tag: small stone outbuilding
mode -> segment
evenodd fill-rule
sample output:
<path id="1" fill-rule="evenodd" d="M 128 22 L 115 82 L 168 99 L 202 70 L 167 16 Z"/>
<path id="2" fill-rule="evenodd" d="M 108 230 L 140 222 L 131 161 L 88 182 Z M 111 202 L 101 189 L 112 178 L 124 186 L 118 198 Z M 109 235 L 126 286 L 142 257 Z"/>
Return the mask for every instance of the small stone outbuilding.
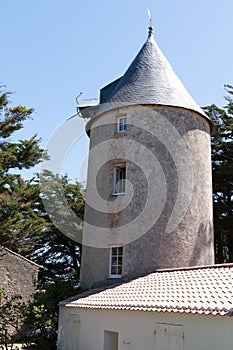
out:
<path id="1" fill-rule="evenodd" d="M 36 289 L 36 285 L 38 277 L 38 273 L 39 265 L 16 253 L 12 251 L 7 248 L 0 248 L 0 288 L 3 288 L 6 294 L 10 296 L 15 295 L 21 295 L 24 302 L 28 302 L 30 300 Z"/>

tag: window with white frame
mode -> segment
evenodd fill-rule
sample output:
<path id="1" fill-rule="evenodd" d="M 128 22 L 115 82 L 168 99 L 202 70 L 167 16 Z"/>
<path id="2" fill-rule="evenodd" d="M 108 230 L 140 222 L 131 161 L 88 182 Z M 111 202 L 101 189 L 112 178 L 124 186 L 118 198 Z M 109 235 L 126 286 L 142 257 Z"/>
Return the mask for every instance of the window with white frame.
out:
<path id="1" fill-rule="evenodd" d="M 117 120 L 117 130 L 118 132 L 122 132 L 126 131 L 127 120 L 126 117 L 122 116 L 124 117 L 119 117 Z"/>
<path id="2" fill-rule="evenodd" d="M 109 277 L 114 278 L 120 278 L 122 275 L 123 257 L 123 246 L 113 246 L 111 247 L 110 248 L 110 262 Z"/>
<path id="3" fill-rule="evenodd" d="M 124 163 L 114 166 L 113 173 L 113 194 L 116 195 L 123 194 L 125 193 L 125 189 L 126 171 L 126 163 Z"/>

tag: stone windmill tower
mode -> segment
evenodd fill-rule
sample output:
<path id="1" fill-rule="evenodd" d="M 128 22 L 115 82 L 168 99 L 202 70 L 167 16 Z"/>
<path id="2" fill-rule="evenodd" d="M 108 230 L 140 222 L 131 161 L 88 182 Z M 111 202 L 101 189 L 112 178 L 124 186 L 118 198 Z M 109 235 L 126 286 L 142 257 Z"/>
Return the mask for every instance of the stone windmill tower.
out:
<path id="1" fill-rule="evenodd" d="M 87 132 L 90 137 L 90 146 L 87 188 L 87 203 L 85 217 L 81 274 L 81 285 L 87 288 L 113 283 L 116 279 L 125 280 L 163 268 L 187 267 L 214 263 L 213 233 L 210 134 L 212 123 L 188 93 L 154 40 L 152 27 L 150 26 L 147 40 L 123 76 L 101 89 L 99 103 L 87 125 Z"/>

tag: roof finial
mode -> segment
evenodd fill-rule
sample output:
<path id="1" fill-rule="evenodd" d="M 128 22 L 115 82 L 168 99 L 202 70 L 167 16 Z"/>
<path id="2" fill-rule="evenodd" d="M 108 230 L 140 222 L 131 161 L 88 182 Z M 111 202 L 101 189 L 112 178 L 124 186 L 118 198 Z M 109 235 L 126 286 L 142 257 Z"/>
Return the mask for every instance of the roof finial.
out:
<path id="1" fill-rule="evenodd" d="M 149 32 L 148 33 L 150 37 L 153 33 L 152 21 L 152 17 L 151 13 L 149 9 L 147 9 L 148 16 L 150 21 L 150 24 L 148 30 L 149 28 Z"/>

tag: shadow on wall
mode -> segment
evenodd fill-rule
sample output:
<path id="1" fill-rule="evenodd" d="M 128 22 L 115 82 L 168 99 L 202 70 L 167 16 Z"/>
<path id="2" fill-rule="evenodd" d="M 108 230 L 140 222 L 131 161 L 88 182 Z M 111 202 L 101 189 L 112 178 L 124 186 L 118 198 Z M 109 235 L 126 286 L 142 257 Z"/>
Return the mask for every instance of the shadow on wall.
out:
<path id="1" fill-rule="evenodd" d="M 192 266 L 194 261 L 198 261 L 202 262 L 201 265 L 210 265 L 210 261 L 212 260 L 212 264 L 214 264 L 214 242 L 213 226 L 211 222 L 210 222 L 206 224 L 200 223 L 196 239 L 196 243 L 194 247 L 192 256 L 190 259 L 190 266 Z M 211 251 L 209 247 L 213 247 Z M 210 257 L 211 253 L 212 252 L 212 257 L 211 255 Z"/>

